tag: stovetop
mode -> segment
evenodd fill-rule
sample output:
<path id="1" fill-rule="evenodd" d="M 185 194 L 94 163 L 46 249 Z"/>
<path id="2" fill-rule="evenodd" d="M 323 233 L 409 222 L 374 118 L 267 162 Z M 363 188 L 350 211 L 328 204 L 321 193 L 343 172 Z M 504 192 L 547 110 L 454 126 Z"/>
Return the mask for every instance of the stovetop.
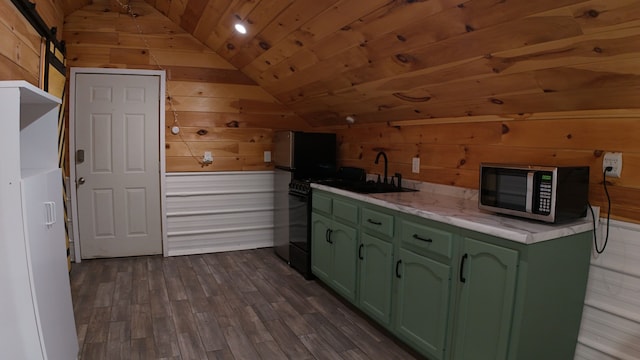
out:
<path id="1" fill-rule="evenodd" d="M 344 180 L 336 178 L 304 178 L 302 179 L 294 179 L 290 181 L 289 188 L 289 192 L 301 195 L 308 195 L 311 191 L 310 183 L 317 183 L 326 185 L 330 186 L 344 182 Z"/>
<path id="2" fill-rule="evenodd" d="M 349 167 L 341 167 L 335 175 L 336 176 L 315 177 L 297 178 L 292 180 L 289 186 L 289 192 L 295 194 L 303 196 L 308 196 L 311 191 L 310 183 L 316 183 L 341 188 L 351 188 L 357 184 L 364 183 L 365 179 L 365 169 Z"/>
<path id="3" fill-rule="evenodd" d="M 311 185 L 311 181 L 306 179 L 294 179 L 290 182 L 289 187 L 289 193 L 291 193 L 300 195 L 304 196 L 308 196 L 311 190 L 310 183 Z"/>

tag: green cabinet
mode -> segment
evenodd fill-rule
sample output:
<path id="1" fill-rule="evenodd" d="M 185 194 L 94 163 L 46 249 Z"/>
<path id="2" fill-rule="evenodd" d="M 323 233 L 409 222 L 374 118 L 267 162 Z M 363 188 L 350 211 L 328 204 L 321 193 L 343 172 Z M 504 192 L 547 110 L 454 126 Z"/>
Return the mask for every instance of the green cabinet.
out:
<path id="1" fill-rule="evenodd" d="M 358 256 L 360 260 L 360 287 L 360 297 L 358 306 L 373 319 L 385 327 L 391 327 L 391 300 L 393 275 L 393 247 L 394 225 L 394 215 L 387 210 L 369 205 L 362 205 L 362 216 L 360 220 L 360 226 L 362 230 L 360 238 L 360 250 Z"/>
<path id="2" fill-rule="evenodd" d="M 531 244 L 524 244 L 457 227 L 314 189 L 312 221 L 312 268 L 315 275 L 407 344 L 430 359 L 446 360 L 563 360 L 573 358 L 579 329 L 590 262 L 591 238 L 589 231 Z"/>
<path id="3" fill-rule="evenodd" d="M 392 284 L 393 248 L 391 242 L 383 240 L 363 232 L 361 236 L 361 243 L 359 249 L 360 268 L 359 285 L 359 308 L 382 325 L 389 326 L 391 319 L 391 288 Z"/>
<path id="4" fill-rule="evenodd" d="M 354 303 L 357 301 L 357 269 L 358 231 L 356 227 L 348 225 L 348 220 L 357 219 L 358 207 L 348 200 L 339 200 L 320 194 L 313 194 L 313 211 L 311 217 L 311 225 L 312 271 L 317 277 L 330 286 L 343 297 Z"/>
<path id="5" fill-rule="evenodd" d="M 399 249 L 395 267 L 394 330 L 397 336 L 431 359 L 444 359 L 445 354 L 451 303 L 452 274 L 451 259 L 455 237 L 451 232 L 440 228 L 434 223 L 423 219 L 409 217 L 402 220 L 398 242 Z"/>
<path id="6" fill-rule="evenodd" d="M 328 240 L 333 247 L 333 266 L 329 284 L 339 293 L 351 302 L 356 302 L 357 290 L 357 249 L 358 245 L 357 234 L 357 229 L 334 221 L 328 235 Z"/>
<path id="7" fill-rule="evenodd" d="M 518 266 L 518 251 L 469 238 L 464 238 L 462 244 L 459 277 L 459 300 L 455 325 L 455 335 L 454 360 L 498 360 L 507 358 L 514 303 Z"/>
<path id="8" fill-rule="evenodd" d="M 312 263 L 312 270 L 313 274 L 326 283 L 330 282 L 333 264 L 333 246 L 328 240 L 328 233 L 332 224 L 332 220 L 315 212 L 311 213 L 311 225 L 312 239 L 311 243 Z"/>
<path id="9" fill-rule="evenodd" d="M 359 222 L 361 230 L 359 252 L 358 256 L 360 261 L 359 268 L 359 299 L 358 306 L 374 320 L 386 327 L 391 325 L 392 276 L 393 256 L 394 215 L 385 209 L 370 205 L 361 205 L 361 217 Z"/>
<path id="10" fill-rule="evenodd" d="M 578 335 L 590 262 L 591 246 L 591 233 L 586 232 L 530 244 L 523 244 L 479 233 L 461 229 L 458 273 L 454 278 L 457 284 L 456 307 L 454 313 L 451 359 L 493 360 L 498 359 L 523 360 L 560 360 L 573 359 Z"/>
<path id="11" fill-rule="evenodd" d="M 450 280 L 451 267 L 414 252 L 401 248 L 397 262 L 396 277 L 395 323 L 394 330 L 398 336 L 417 350 L 433 359 L 442 359 L 444 355 L 449 308 Z"/>

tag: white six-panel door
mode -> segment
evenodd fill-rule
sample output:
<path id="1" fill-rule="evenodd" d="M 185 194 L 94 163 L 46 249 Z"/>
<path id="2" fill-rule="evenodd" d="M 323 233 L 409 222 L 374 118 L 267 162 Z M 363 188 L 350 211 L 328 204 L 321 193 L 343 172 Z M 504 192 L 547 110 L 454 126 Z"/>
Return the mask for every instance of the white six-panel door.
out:
<path id="1" fill-rule="evenodd" d="M 162 253 L 159 158 L 159 123 L 160 81 L 158 76 L 103 74 L 77 74 L 75 88 L 75 152 L 76 176 L 79 235 L 82 258 L 133 256 Z"/>

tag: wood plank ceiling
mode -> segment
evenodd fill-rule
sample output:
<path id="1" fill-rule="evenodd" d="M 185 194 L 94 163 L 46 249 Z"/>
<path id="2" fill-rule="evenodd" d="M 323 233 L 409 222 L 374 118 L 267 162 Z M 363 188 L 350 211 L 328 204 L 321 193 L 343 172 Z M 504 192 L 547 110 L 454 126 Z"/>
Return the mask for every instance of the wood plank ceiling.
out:
<path id="1" fill-rule="evenodd" d="M 640 1 L 631 0 L 255 0 L 146 0 L 175 23 L 215 51 L 314 126 L 345 124 L 345 116 L 352 116 L 360 123 L 406 120 L 570 111 L 638 108 L 640 103 Z M 82 6 L 87 0 L 61 0 L 66 15 Z M 234 23 L 243 23 L 249 31 L 245 36 L 233 31 Z"/>

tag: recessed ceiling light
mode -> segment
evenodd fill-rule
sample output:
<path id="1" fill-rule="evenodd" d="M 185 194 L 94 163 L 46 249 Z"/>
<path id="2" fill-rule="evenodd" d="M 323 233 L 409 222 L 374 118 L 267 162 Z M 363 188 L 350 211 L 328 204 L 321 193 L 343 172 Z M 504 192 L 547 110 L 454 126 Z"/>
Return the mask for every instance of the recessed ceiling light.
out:
<path id="1" fill-rule="evenodd" d="M 247 30 L 245 26 L 239 23 L 235 24 L 235 30 L 238 32 L 242 34 L 246 34 L 247 32 Z"/>

